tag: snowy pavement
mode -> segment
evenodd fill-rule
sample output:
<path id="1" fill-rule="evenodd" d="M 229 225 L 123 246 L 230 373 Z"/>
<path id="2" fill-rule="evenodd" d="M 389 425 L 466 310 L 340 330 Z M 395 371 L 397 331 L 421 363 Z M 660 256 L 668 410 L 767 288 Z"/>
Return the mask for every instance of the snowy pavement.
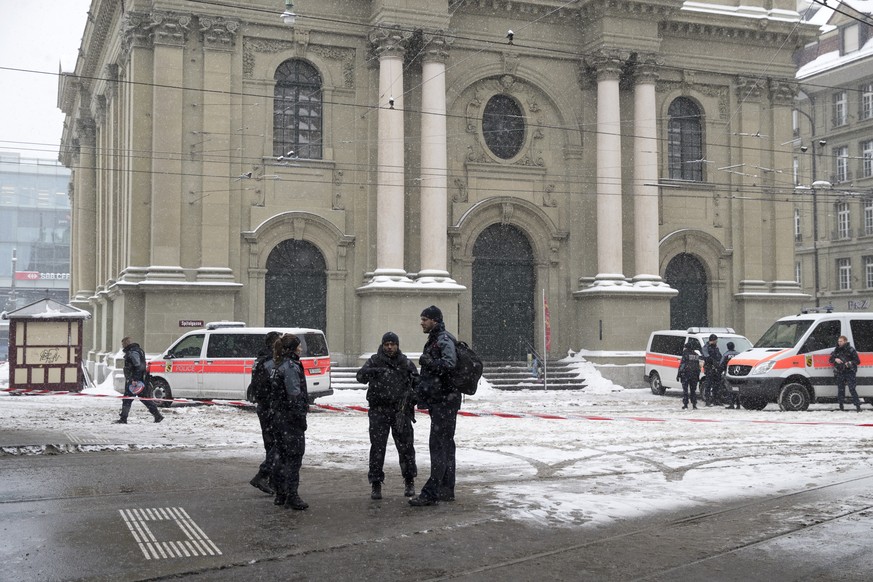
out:
<path id="1" fill-rule="evenodd" d="M 737 411 L 714 407 L 684 412 L 676 395 L 654 396 L 647 390 L 626 390 L 588 372 L 590 386 L 584 391 L 497 391 L 484 384 L 476 396 L 468 398 L 462 410 L 484 416 L 459 417 L 456 439 L 458 447 L 458 496 L 467 491 L 487 494 L 496 514 L 533 525 L 568 528 L 609 526 L 623 520 L 706 506 L 714 500 L 727 501 L 777 495 L 824 485 L 851 473 L 873 472 L 873 409 L 866 404 L 862 413 L 835 411 L 836 405 L 813 405 L 808 412 L 782 413 L 772 404 L 762 411 Z M 134 403 L 129 425 L 113 425 L 121 403 L 108 385 L 88 390 L 86 395 L 16 396 L 0 391 L 0 456 L 44 453 L 48 444 L 53 452 L 195 447 L 250 452 L 254 463 L 261 452 L 259 427 L 254 413 L 238 407 L 197 405 L 164 408 L 165 422 L 154 425 L 144 406 Z M 357 411 L 335 412 L 317 409 L 310 416 L 304 467 L 336 468 L 367 473 L 367 415 Z M 418 413 L 415 428 L 420 474 L 426 475 L 428 416 Z M 344 390 L 317 403 L 334 406 L 365 406 L 364 390 Z M 386 474 L 396 474 L 396 457 L 390 450 L 386 460 Z M 499 415 L 516 413 L 563 417 L 557 420 L 535 416 L 512 418 Z"/>

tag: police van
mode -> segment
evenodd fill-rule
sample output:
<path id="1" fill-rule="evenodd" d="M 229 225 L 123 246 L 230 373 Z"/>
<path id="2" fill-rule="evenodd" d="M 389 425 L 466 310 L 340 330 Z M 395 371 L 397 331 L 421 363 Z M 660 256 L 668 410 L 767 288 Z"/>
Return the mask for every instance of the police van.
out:
<path id="1" fill-rule="evenodd" d="M 748 409 L 761 410 L 769 403 L 778 403 L 783 410 L 796 411 L 806 410 L 812 402 L 836 402 L 837 388 L 832 366 L 829 359 L 841 335 L 845 336 L 858 352 L 861 363 L 857 371 L 857 389 L 859 397 L 873 404 L 873 313 L 842 313 L 826 310 L 806 312 L 777 320 L 755 344 L 753 348 L 733 358 L 729 363 L 725 377 L 730 389 L 739 395 L 741 405 Z"/>
<path id="2" fill-rule="evenodd" d="M 300 339 L 302 349 L 300 358 L 306 377 L 310 401 L 333 393 L 330 380 L 330 356 L 325 336 L 321 330 L 304 328 L 247 327 L 241 322 L 213 322 L 201 329 L 193 330 L 181 336 L 159 356 L 149 358 L 148 369 L 153 398 L 166 399 L 161 405 L 169 407 L 173 398 L 252 400 L 247 391 L 251 378 L 252 365 L 257 354 L 265 349 L 264 338 L 269 331 L 294 334 Z M 116 374 L 114 386 L 116 391 L 124 393 L 123 375 Z"/>
<path id="3" fill-rule="evenodd" d="M 658 395 L 663 395 L 668 388 L 681 388 L 681 382 L 676 379 L 684 345 L 690 341 L 692 348 L 702 355 L 704 346 L 712 333 L 718 336 L 717 344 L 722 355 L 727 351 L 727 343 L 732 342 L 736 351 L 741 352 L 751 347 L 751 342 L 745 337 L 726 327 L 691 327 L 685 330 L 662 330 L 652 332 L 648 340 L 645 358 L 645 373 L 644 380 L 649 383 L 652 393 Z M 701 364 L 701 378 L 704 371 Z"/>

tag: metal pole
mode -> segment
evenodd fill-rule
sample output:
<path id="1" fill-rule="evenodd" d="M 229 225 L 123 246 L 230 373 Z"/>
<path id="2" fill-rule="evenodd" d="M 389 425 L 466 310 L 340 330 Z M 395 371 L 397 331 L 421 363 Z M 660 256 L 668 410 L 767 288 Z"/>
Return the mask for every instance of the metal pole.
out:
<path id="1" fill-rule="evenodd" d="M 16 287 L 17 254 L 17 248 L 12 248 L 12 260 L 11 258 L 12 265 L 11 281 L 10 294 L 8 300 L 9 306 L 9 310 L 14 310 L 17 308 Z"/>
<path id="2" fill-rule="evenodd" d="M 819 271 L 818 238 L 818 227 L 817 192 L 817 188 L 814 184 L 811 189 L 812 193 L 813 215 L 813 246 L 814 268 L 814 284 L 815 306 L 820 307 L 819 291 L 820 287 Z M 815 158 L 815 154 L 813 154 L 813 161 Z"/>
<path id="3" fill-rule="evenodd" d="M 543 348 L 544 346 L 543 355 L 543 372 L 544 391 L 547 390 L 547 363 L 548 355 L 546 347 L 547 342 L 546 333 L 546 320 L 545 305 L 546 307 L 545 298 L 545 291 L 543 288 L 542 292 L 543 334 Z"/>

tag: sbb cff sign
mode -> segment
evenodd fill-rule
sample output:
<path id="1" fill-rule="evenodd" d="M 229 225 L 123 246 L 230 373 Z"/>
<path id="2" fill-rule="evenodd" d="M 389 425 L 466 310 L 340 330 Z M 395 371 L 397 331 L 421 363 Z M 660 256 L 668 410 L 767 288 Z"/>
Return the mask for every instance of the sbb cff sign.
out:
<path id="1" fill-rule="evenodd" d="M 45 273 L 33 271 L 16 271 L 14 275 L 15 280 L 32 281 L 61 280 L 70 280 L 70 273 Z"/>

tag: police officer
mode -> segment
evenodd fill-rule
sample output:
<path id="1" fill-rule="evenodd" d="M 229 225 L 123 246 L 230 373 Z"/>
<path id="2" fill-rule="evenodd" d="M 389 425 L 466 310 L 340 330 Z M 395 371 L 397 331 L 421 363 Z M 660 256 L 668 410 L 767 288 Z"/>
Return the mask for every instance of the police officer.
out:
<path id="1" fill-rule="evenodd" d="M 272 396 L 271 400 L 273 437 L 275 442 L 276 456 L 274 471 L 274 482 L 276 490 L 275 504 L 297 510 L 305 510 L 309 505 L 298 495 L 299 475 L 305 450 L 305 432 L 307 428 L 306 416 L 308 412 L 308 395 L 304 373 L 299 357 L 301 350 L 300 340 L 294 334 L 285 334 L 274 343 L 273 358 L 274 367 L 271 376 Z"/>
<path id="2" fill-rule="evenodd" d="M 132 391 L 133 382 L 145 382 L 145 376 L 147 369 L 147 364 L 145 354 L 139 344 L 134 342 L 131 337 L 124 337 L 121 343 L 124 355 L 124 366 L 125 388 L 120 417 L 115 424 L 126 424 L 134 397 L 138 397 L 153 416 L 155 424 L 161 422 L 164 418 L 153 401 L 149 399 L 141 400 L 151 395 L 145 390 L 137 392 Z"/>
<path id="3" fill-rule="evenodd" d="M 250 480 L 250 484 L 264 492 L 270 494 L 275 493 L 272 480 L 275 453 L 274 446 L 274 440 L 271 428 L 272 417 L 270 376 L 273 368 L 273 346 L 275 342 L 282 334 L 276 330 L 266 333 L 265 340 L 265 347 L 257 356 L 253 364 L 249 391 L 256 404 L 256 410 L 262 434 L 263 443 L 265 451 L 265 459 L 260 465 L 258 473 Z"/>
<path id="4" fill-rule="evenodd" d="M 719 367 L 722 356 L 717 343 L 718 338 L 716 334 L 710 334 L 708 343 L 703 348 L 704 371 L 705 375 L 704 398 L 707 407 L 720 403 L 721 395 L 720 385 L 721 381 L 721 373 Z"/>
<path id="5" fill-rule="evenodd" d="M 401 472 L 405 483 L 404 496 L 411 497 L 415 495 L 414 480 L 417 474 L 413 436 L 414 408 L 415 404 L 414 389 L 417 385 L 419 376 L 416 367 L 399 349 L 399 337 L 390 331 L 383 335 L 381 343 L 377 351 L 357 373 L 356 378 L 359 383 L 370 383 L 367 392 L 370 446 L 368 481 L 371 485 L 371 498 L 377 500 L 382 498 L 381 488 L 385 475 L 383 469 L 388 437 L 391 433 L 398 453 Z"/>
<path id="6" fill-rule="evenodd" d="M 719 366 L 719 371 L 721 378 L 723 378 L 730 360 L 733 356 L 737 355 L 734 342 L 726 342 L 727 351 L 722 356 Z M 727 398 L 730 403 L 727 407 L 729 409 L 740 409 L 739 396 L 738 392 L 727 392 Z"/>
<path id="7" fill-rule="evenodd" d="M 697 401 L 696 389 L 698 384 L 700 372 L 700 356 L 690 341 L 685 344 L 682 355 L 677 375 L 677 380 L 681 382 L 683 393 L 683 403 L 682 410 L 687 409 L 689 401 L 689 395 L 693 409 L 697 409 L 696 405 Z"/>
<path id="8" fill-rule="evenodd" d="M 852 399 L 857 411 L 861 411 L 860 401 L 856 389 L 856 378 L 857 368 L 860 363 L 860 359 L 858 353 L 852 345 L 848 343 L 846 336 L 840 336 L 838 339 L 838 344 L 830 356 L 829 361 L 833 366 L 835 375 L 837 382 L 837 396 L 840 410 L 844 410 L 844 399 L 846 386 L 848 386 Z"/>

